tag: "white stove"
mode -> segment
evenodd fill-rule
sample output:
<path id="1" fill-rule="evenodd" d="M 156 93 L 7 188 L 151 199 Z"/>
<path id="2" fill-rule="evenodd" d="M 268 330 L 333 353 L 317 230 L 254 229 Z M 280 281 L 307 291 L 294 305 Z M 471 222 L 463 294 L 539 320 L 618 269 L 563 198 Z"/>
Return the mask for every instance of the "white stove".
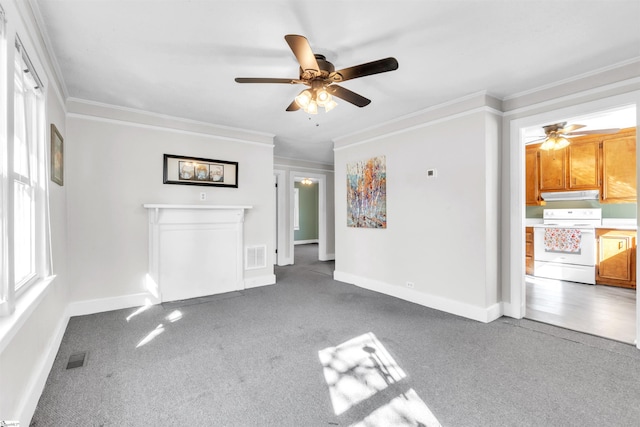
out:
<path id="1" fill-rule="evenodd" d="M 595 227 L 601 225 L 602 219 L 601 208 L 591 209 L 544 209 L 543 214 L 543 224 L 534 226 L 534 276 L 591 284 L 595 284 L 596 246 Z"/>

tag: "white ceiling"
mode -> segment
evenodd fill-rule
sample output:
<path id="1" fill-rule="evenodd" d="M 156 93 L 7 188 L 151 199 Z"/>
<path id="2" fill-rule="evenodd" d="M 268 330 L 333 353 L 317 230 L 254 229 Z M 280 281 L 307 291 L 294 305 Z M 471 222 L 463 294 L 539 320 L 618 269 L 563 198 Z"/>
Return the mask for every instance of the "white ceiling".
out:
<path id="1" fill-rule="evenodd" d="M 332 139 L 481 90 L 502 98 L 640 57 L 640 0 L 573 1 L 569 0 L 469 0 L 465 1 L 351 0 L 333 1 L 279 0 L 31 0 L 58 65 L 67 96 L 216 124 L 276 134 L 275 155 L 333 163 Z M 323 54 L 339 69 L 391 56 L 399 61 L 399 70 L 344 82 L 343 86 L 372 100 L 370 106 L 359 108 L 340 100 L 337 109 L 314 116 L 284 111 L 303 86 L 276 84 L 236 84 L 234 77 L 298 78 L 298 65 L 284 38 L 286 34 L 306 35 L 314 52 Z"/>

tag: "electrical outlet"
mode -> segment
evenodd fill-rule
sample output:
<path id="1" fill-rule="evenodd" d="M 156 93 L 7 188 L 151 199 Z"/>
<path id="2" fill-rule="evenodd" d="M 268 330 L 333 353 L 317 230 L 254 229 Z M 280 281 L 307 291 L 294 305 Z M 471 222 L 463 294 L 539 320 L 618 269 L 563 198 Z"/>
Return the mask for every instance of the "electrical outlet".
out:
<path id="1" fill-rule="evenodd" d="M 200 194 L 200 201 L 205 201 L 206 199 L 206 193 L 202 192 Z"/>
<path id="2" fill-rule="evenodd" d="M 407 281 L 406 283 L 406 287 L 410 288 L 414 288 L 415 284 L 412 282 Z"/>
<path id="3" fill-rule="evenodd" d="M 433 178 L 437 177 L 437 169 L 428 169 L 427 172 L 427 177 L 429 178 Z"/>

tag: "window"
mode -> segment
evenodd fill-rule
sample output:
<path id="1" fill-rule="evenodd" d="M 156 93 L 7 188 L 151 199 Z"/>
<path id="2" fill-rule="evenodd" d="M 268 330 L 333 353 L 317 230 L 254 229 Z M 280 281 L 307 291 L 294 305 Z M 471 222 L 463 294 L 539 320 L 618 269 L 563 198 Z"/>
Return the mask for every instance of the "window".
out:
<path id="1" fill-rule="evenodd" d="M 41 82 L 19 38 L 16 36 L 15 50 L 13 57 L 14 66 L 13 85 L 9 85 L 8 102 L 6 107 L 9 111 L 2 111 L 2 132 L 3 138 L 0 155 L 2 159 L 2 184 L 0 188 L 0 208 L 2 223 L 0 238 L 2 251 L 8 255 L 2 257 L 2 286 L 0 290 L 0 314 L 12 313 L 17 298 L 32 284 L 48 275 L 50 263 L 47 256 L 47 185 L 45 140 L 46 136 L 44 116 L 44 97 Z M 2 38 L 4 52 L 1 56 L 6 65 L 6 39 Z M 10 76 L 0 75 L 5 82 Z M 7 122 L 13 121 L 13 127 L 7 126 Z"/>

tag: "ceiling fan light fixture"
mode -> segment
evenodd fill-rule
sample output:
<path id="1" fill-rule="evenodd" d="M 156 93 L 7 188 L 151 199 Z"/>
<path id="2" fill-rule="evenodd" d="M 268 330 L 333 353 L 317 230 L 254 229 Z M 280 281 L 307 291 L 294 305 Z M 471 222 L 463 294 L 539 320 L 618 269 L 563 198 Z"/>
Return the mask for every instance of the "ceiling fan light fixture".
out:
<path id="1" fill-rule="evenodd" d="M 332 101 L 332 96 L 323 88 L 316 90 L 316 100 L 318 105 L 321 106 L 325 106 L 328 102 Z"/>
<path id="2" fill-rule="evenodd" d="M 551 138 L 547 138 L 541 145 L 539 150 L 548 151 L 555 148 L 555 139 Z"/>
<path id="3" fill-rule="evenodd" d="M 338 104 L 332 99 L 329 102 L 325 103 L 324 108 L 325 108 L 325 112 L 328 112 L 334 109 Z"/>
<path id="4" fill-rule="evenodd" d="M 299 94 L 295 97 L 295 100 L 298 105 L 302 108 L 306 110 L 308 107 L 313 98 L 313 94 L 312 93 L 309 89 L 305 89 Z"/>
<path id="5" fill-rule="evenodd" d="M 566 147 L 570 145 L 570 144 L 569 140 L 563 137 L 557 137 L 556 136 L 554 149 L 561 149 Z"/>
<path id="6" fill-rule="evenodd" d="M 309 114 L 317 114 L 318 112 L 318 106 L 315 100 L 312 99 L 304 109 L 304 111 L 308 113 Z"/>

